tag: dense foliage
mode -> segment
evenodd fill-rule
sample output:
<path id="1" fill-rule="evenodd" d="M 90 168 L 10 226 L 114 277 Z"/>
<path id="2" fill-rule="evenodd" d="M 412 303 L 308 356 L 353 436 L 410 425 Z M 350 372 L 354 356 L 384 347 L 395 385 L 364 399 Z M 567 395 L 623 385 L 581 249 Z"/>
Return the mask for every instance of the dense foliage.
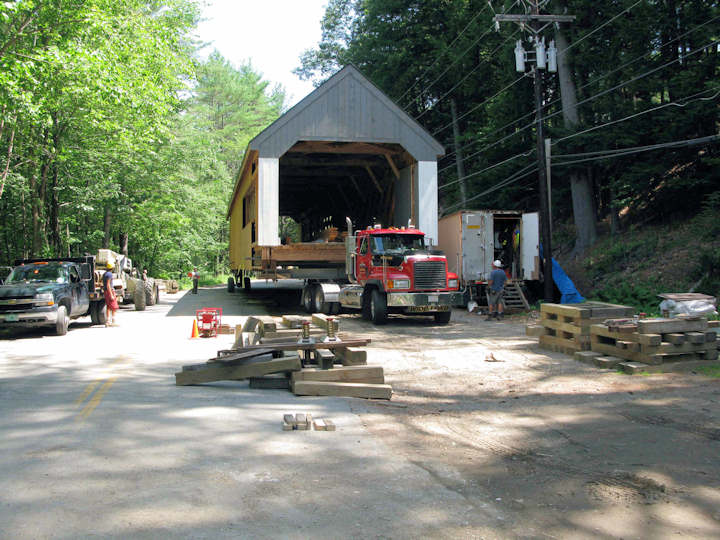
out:
<path id="1" fill-rule="evenodd" d="M 620 149 L 716 136 L 718 131 L 720 5 L 715 1 L 687 0 L 560 0 L 540 2 L 544 13 L 576 14 L 575 22 L 544 28 L 545 41 L 564 39 L 567 49 L 558 51 L 569 76 L 569 88 L 577 94 L 575 111 L 562 100 L 557 74 L 544 73 L 544 111 L 548 136 L 553 140 L 552 197 L 554 221 L 573 217 L 571 183 L 587 182 L 586 206 L 575 206 L 577 212 L 594 214 L 618 227 L 622 217 L 642 216 L 643 220 L 698 210 L 705 196 L 718 190 L 720 147 L 717 137 L 679 146 L 613 156 L 606 155 Z M 464 207 L 538 209 L 534 115 L 533 80 L 528 70 L 525 75 L 515 72 L 514 42 L 522 37 L 524 50 L 532 50 L 528 32 L 508 22 L 495 29 L 492 21 L 495 13 L 526 13 L 531 1 L 439 0 L 330 0 L 323 21 L 323 39 L 317 48 L 304 52 L 298 74 L 319 82 L 345 63 L 354 63 L 445 145 L 448 154 L 439 164 L 440 208 L 445 214 Z M 594 242 L 595 215 L 588 221 L 593 229 L 587 238 Z M 584 197 L 580 189 L 573 196 Z"/>
<path id="2" fill-rule="evenodd" d="M 233 177 L 248 140 L 280 114 L 285 96 L 280 89 L 272 89 L 248 66 L 234 67 L 216 53 L 201 61 L 191 36 L 200 15 L 196 0 L 21 0 L 0 3 L 0 258 L 0 265 L 18 257 L 82 255 L 104 247 L 127 251 L 140 267 L 147 267 L 152 275 L 173 275 L 194 265 L 221 271 L 227 258 L 227 228 L 225 214 Z"/>

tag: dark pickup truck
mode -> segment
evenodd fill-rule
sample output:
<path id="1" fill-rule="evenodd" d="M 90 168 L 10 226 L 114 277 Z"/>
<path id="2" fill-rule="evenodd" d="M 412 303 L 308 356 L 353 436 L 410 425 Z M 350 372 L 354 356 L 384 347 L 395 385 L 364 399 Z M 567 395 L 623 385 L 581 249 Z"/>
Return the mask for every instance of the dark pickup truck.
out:
<path id="1" fill-rule="evenodd" d="M 57 335 L 63 335 L 67 333 L 70 320 L 87 315 L 91 316 L 93 324 L 104 324 L 106 320 L 106 310 L 102 292 L 96 289 L 94 280 L 95 264 L 93 256 L 78 258 L 17 260 L 12 271 L 0 288 L 0 328 L 50 326 L 54 328 Z"/>

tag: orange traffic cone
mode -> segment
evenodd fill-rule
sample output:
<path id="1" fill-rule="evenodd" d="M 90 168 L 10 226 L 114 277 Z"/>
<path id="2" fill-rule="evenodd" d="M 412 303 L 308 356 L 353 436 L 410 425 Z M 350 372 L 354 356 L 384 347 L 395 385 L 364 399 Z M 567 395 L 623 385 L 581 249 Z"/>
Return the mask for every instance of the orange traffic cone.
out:
<path id="1" fill-rule="evenodd" d="M 199 338 L 199 332 L 196 319 L 193 319 L 193 327 L 191 335 L 191 339 L 194 338 Z"/>

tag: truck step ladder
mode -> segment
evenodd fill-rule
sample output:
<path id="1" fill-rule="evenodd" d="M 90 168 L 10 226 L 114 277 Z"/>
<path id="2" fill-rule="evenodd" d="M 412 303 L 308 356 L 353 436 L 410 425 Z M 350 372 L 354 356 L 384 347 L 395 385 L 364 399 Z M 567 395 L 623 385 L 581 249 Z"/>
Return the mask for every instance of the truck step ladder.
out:
<path id="1" fill-rule="evenodd" d="M 516 281 L 509 280 L 505 285 L 505 290 L 503 300 L 505 307 L 509 309 L 521 311 L 530 309 L 529 304 L 522 291 L 520 284 Z"/>

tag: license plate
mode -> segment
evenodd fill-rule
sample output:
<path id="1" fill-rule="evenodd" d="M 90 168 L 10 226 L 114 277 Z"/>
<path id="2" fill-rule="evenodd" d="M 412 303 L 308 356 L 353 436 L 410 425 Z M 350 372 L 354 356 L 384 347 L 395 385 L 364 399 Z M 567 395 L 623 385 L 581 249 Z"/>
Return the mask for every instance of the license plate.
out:
<path id="1" fill-rule="evenodd" d="M 6 322 L 18 322 L 19 318 L 18 319 L 18 315 L 14 314 L 9 314 L 4 317 Z"/>
<path id="2" fill-rule="evenodd" d="M 448 311 L 450 306 L 439 306 L 435 305 L 433 306 L 409 306 L 406 312 L 413 313 L 435 312 L 444 311 Z"/>
<path id="3" fill-rule="evenodd" d="M 428 295 L 428 302 L 432 302 L 430 303 L 436 302 L 434 303 L 438 302 L 439 298 L 439 296 L 437 295 Z"/>

